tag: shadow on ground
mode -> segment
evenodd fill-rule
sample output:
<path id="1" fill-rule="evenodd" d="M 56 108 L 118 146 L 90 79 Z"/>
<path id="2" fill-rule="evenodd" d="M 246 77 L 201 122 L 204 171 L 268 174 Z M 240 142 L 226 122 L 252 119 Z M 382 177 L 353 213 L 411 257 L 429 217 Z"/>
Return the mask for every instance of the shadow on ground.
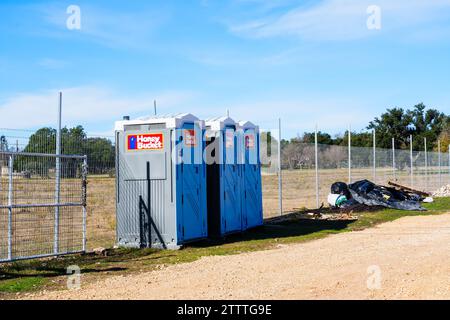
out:
<path id="1" fill-rule="evenodd" d="M 355 220 L 337 220 L 333 221 L 327 220 L 319 220 L 309 219 L 295 220 L 292 221 L 288 220 L 275 223 L 267 223 L 263 226 L 252 229 L 242 233 L 237 233 L 228 235 L 222 238 L 210 239 L 201 241 L 187 245 L 187 247 L 202 248 L 245 241 L 277 239 L 294 237 L 305 236 L 322 231 L 336 232 L 347 228 Z"/>
<path id="2" fill-rule="evenodd" d="M 14 271 L 13 269 L 9 268 L 5 270 L 0 271 L 0 280 L 7 280 L 19 278 L 32 278 L 38 276 L 42 278 L 50 278 L 55 277 L 64 276 L 68 275 L 67 268 L 62 268 L 51 266 L 47 268 L 41 268 L 32 270 L 24 266 L 19 270 Z M 83 268 L 82 270 L 83 274 L 95 273 L 104 272 L 115 272 L 124 271 L 128 268 L 112 267 L 110 268 Z M 29 273 L 23 271 L 31 271 L 37 271 Z"/>

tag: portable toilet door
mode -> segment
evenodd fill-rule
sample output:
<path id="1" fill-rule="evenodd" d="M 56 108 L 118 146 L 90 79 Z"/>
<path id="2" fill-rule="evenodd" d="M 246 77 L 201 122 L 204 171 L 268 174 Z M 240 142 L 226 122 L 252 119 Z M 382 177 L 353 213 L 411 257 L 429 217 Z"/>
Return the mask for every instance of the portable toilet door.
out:
<path id="1" fill-rule="evenodd" d="M 179 209 L 179 218 L 181 222 L 178 226 L 181 241 L 188 241 L 207 236 L 206 180 L 206 168 L 203 156 L 203 127 L 196 123 L 190 123 L 184 123 L 181 130 L 177 130 L 176 136 L 178 155 L 179 156 L 176 167 L 177 185 L 177 201 Z"/>
<path id="2" fill-rule="evenodd" d="M 260 144 L 259 127 L 248 121 L 242 121 L 239 123 L 240 127 L 240 147 L 242 174 L 242 190 L 241 195 L 243 223 L 243 229 L 247 229 L 263 225 L 262 183 L 261 178 Z"/>
<path id="3" fill-rule="evenodd" d="M 240 195 L 241 179 L 241 171 L 238 162 L 238 150 L 237 123 L 229 117 L 206 120 L 206 126 L 214 137 L 214 144 L 217 155 L 216 160 L 218 163 L 208 165 L 208 220 L 210 224 L 209 232 L 211 236 L 222 236 L 228 234 L 242 231 L 242 211 Z"/>

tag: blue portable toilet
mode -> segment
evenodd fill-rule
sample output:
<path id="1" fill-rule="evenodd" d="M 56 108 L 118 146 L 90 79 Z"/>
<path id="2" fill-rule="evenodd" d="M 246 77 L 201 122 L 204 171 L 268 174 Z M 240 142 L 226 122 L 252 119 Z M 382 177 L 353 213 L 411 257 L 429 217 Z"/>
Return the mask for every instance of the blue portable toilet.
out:
<path id="1" fill-rule="evenodd" d="M 116 122 L 116 196 L 117 242 L 119 246 L 140 248 L 149 247 L 176 249 L 186 243 L 207 237 L 206 182 L 206 168 L 203 156 L 204 143 L 203 138 L 204 122 L 190 114 L 173 115 L 143 118 L 135 120 L 125 120 Z"/>
<path id="2" fill-rule="evenodd" d="M 248 121 L 239 121 L 239 132 L 240 158 L 242 175 L 241 184 L 241 194 L 242 212 L 243 230 L 252 228 L 263 225 L 263 214 L 262 191 L 261 171 L 260 148 L 260 142 L 259 127 Z"/>
<path id="3" fill-rule="evenodd" d="M 207 179 L 208 189 L 207 193 L 208 219 L 208 234 L 213 237 L 222 236 L 233 233 L 242 231 L 242 206 L 240 193 L 241 191 L 241 167 L 238 162 L 238 135 L 237 137 L 238 124 L 232 119 L 228 117 L 210 119 L 205 121 L 206 128 L 205 137 L 206 142 L 205 155 L 207 166 Z"/>

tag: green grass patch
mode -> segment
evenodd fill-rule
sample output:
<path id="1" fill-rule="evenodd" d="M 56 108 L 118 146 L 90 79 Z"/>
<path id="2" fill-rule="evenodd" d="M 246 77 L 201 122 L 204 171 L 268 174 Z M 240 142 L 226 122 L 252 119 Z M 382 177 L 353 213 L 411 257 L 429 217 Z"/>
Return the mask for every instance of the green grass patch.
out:
<path id="1" fill-rule="evenodd" d="M 191 262 L 205 256 L 238 254 L 246 252 L 270 249 L 280 244 L 297 243 L 318 239 L 334 234 L 365 229 L 384 222 L 392 221 L 407 216 L 437 215 L 450 211 L 450 198 L 441 198 L 430 204 L 424 204 L 428 211 L 422 212 L 401 211 L 388 209 L 384 210 L 356 213 L 352 213 L 360 219 L 353 221 L 331 221 L 294 219 L 274 224 L 269 224 L 244 233 L 229 236 L 225 239 L 202 241 L 188 246 L 181 250 L 175 251 L 167 251 L 152 249 L 121 249 L 110 250 L 107 257 L 92 255 L 76 255 L 47 259 L 24 261 L 0 265 L 0 297 L 8 297 L 13 293 L 34 291 L 40 289 L 64 289 L 67 266 L 76 265 L 81 267 L 84 283 L 109 275 L 148 271 L 163 265 Z"/>
<path id="2" fill-rule="evenodd" d="M 6 293 L 10 293 L 27 292 L 33 291 L 39 288 L 43 285 L 44 281 L 43 277 L 21 277 L 23 278 L 12 279 L 0 281 L 0 292 Z"/>

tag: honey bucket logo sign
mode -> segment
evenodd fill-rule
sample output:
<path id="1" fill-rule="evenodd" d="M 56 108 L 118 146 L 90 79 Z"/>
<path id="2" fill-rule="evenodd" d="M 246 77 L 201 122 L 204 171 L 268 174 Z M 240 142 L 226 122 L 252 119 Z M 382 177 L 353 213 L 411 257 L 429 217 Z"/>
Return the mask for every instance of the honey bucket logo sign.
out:
<path id="1" fill-rule="evenodd" d="M 255 148 L 255 136 L 253 135 L 246 135 L 245 138 L 245 145 L 247 149 L 251 149 Z"/>
<path id="2" fill-rule="evenodd" d="M 234 146 L 234 132 L 232 131 L 226 131 L 226 144 L 225 142 L 226 148 L 233 148 Z"/>
<path id="3" fill-rule="evenodd" d="M 197 144 L 196 139 L 195 130 L 191 129 L 187 130 L 184 130 L 184 137 L 185 145 L 191 147 L 195 147 Z"/>
<path id="4" fill-rule="evenodd" d="M 162 150 L 164 147 L 164 139 L 162 133 L 153 133 L 151 134 L 142 134 L 128 135 L 127 142 L 127 150 L 132 151 L 157 150 Z"/>

